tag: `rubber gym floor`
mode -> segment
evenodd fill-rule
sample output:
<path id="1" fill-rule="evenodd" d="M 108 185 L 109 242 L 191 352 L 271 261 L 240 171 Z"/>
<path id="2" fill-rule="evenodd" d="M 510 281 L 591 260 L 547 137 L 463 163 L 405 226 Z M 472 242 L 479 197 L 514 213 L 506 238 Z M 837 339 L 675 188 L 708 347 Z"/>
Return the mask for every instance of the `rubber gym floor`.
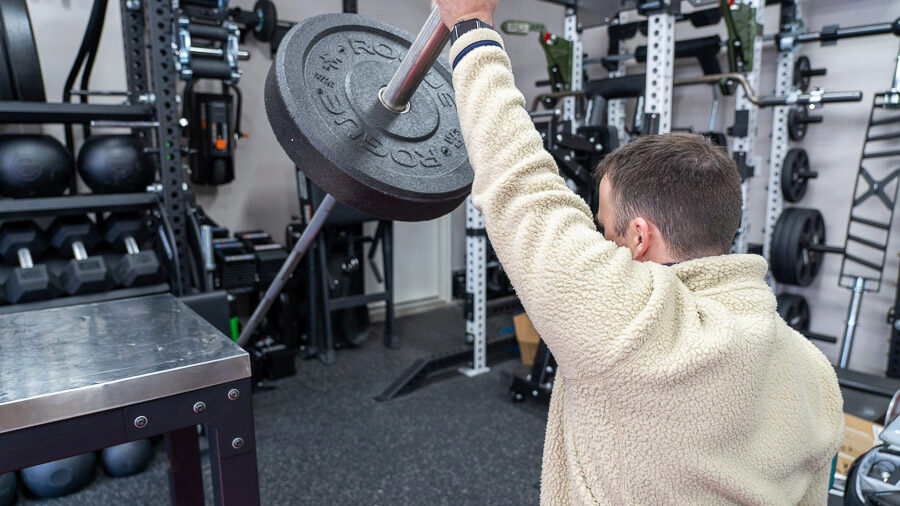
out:
<path id="1" fill-rule="evenodd" d="M 427 385 L 388 402 L 377 402 L 373 399 L 416 359 L 437 352 L 455 349 L 463 343 L 465 325 L 460 307 L 450 306 L 396 320 L 396 328 L 404 346 L 398 350 L 388 350 L 381 345 L 382 323 L 373 323 L 370 338 L 361 348 L 338 350 L 336 363 L 326 367 L 316 360 L 297 361 L 297 376 L 266 383 L 275 388 L 254 393 L 255 425 L 261 502 L 265 505 L 505 505 L 538 504 L 541 457 L 547 407 L 536 402 L 512 403 L 500 374 L 521 366 L 517 358 L 492 363 L 491 372 L 471 379 L 453 371 L 433 377 Z M 21 496 L 18 504 L 88 505 L 169 505 L 166 454 L 159 443 L 149 468 L 137 476 L 116 479 L 105 476 L 99 467 L 94 481 L 81 491 L 62 498 L 38 500 Z M 489 339 L 512 324 L 510 315 L 493 317 L 488 320 Z M 207 505 L 212 503 L 209 467 L 203 454 Z"/>

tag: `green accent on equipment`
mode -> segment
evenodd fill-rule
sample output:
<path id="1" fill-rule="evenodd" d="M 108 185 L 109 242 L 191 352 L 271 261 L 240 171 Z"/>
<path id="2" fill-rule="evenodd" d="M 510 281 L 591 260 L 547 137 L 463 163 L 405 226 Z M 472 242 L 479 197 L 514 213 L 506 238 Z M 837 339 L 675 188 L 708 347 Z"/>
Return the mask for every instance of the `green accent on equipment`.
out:
<path id="1" fill-rule="evenodd" d="M 571 90 L 572 77 L 573 42 L 546 31 L 546 26 L 540 23 L 516 20 L 506 20 L 501 25 L 502 31 L 507 34 L 524 36 L 530 33 L 538 33 L 540 44 L 545 54 L 552 91 L 557 92 Z M 548 107 L 555 105 L 556 99 L 544 99 L 544 105 Z"/>
<path id="2" fill-rule="evenodd" d="M 238 317 L 235 316 L 230 319 L 230 323 L 231 335 L 232 340 L 236 342 L 238 340 L 240 332 L 239 323 Z"/>
<path id="3" fill-rule="evenodd" d="M 756 10 L 744 4 L 729 5 L 729 0 L 720 0 L 719 7 L 726 25 L 728 34 L 728 46 L 729 66 L 731 72 L 751 72 L 753 68 L 754 43 L 756 35 L 760 29 L 756 22 Z"/>

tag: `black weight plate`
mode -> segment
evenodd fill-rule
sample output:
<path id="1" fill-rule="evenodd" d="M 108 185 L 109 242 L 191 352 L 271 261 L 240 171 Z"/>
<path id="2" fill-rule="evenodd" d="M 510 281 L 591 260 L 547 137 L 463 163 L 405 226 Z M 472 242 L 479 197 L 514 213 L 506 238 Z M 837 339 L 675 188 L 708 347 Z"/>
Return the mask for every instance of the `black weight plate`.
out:
<path id="1" fill-rule="evenodd" d="M 803 296 L 794 294 L 784 293 L 777 296 L 777 309 L 780 316 L 794 329 L 802 333 L 808 333 L 810 325 L 810 312 L 808 304 L 806 300 Z"/>
<path id="2" fill-rule="evenodd" d="M 405 221 L 422 221 L 442 216 L 457 207 L 468 195 L 473 178 L 457 117 L 450 70 L 443 62 L 437 61 L 413 96 L 408 111 L 400 114 L 389 111 L 378 99 L 379 90 L 387 84 L 414 39 L 411 35 L 387 23 L 354 14 L 327 14 L 308 19 L 295 26 L 285 35 L 267 78 L 265 89 L 266 111 L 276 137 L 293 162 L 318 185 L 341 202 L 378 218 Z"/>
<path id="3" fill-rule="evenodd" d="M 801 148 L 791 148 L 785 156 L 782 166 L 781 173 L 781 186 L 784 199 L 792 203 L 800 201 L 805 195 L 808 185 L 808 179 L 799 175 L 802 173 L 809 172 L 809 161 L 808 156 L 805 150 Z"/>
<path id="4" fill-rule="evenodd" d="M 800 208 L 794 208 L 790 210 L 793 218 L 790 222 L 792 226 L 788 229 L 788 249 L 789 253 L 787 257 L 793 260 L 793 269 L 792 278 L 790 284 L 801 286 L 808 286 L 812 280 L 809 252 L 805 247 L 806 239 L 811 233 L 810 209 Z"/>
<path id="5" fill-rule="evenodd" d="M 45 102 L 46 98 L 41 70 L 30 19 L 25 0 L 0 0 L 0 21 L 3 25 L 3 36 L 15 95 L 17 99 L 26 101 Z"/>
<path id="6" fill-rule="evenodd" d="M 811 64 L 809 58 L 805 55 L 797 58 L 794 68 L 793 83 L 794 86 L 804 93 L 808 91 L 810 84 L 810 79 L 809 72 L 811 68 Z"/>
<path id="7" fill-rule="evenodd" d="M 800 246 L 800 236 L 802 232 L 802 208 L 788 208 L 781 213 L 775 227 L 773 236 L 771 266 L 773 275 L 778 282 L 787 284 L 800 285 L 803 267 L 803 252 Z"/>
<path id="8" fill-rule="evenodd" d="M 823 245 L 825 241 L 825 232 L 824 221 L 820 212 L 814 209 L 800 208 L 787 208 L 780 215 L 773 232 L 771 267 L 773 275 L 777 282 L 800 286 L 807 286 L 812 283 L 821 268 L 823 257 L 823 252 L 809 250 L 808 245 L 812 244 Z"/>
<path id="9" fill-rule="evenodd" d="M 808 225 L 804 227 L 804 237 L 803 241 L 804 247 L 809 245 L 824 246 L 826 240 L 824 219 L 821 213 L 815 209 L 807 209 L 808 221 Z M 824 252 L 806 249 L 807 262 L 809 267 L 809 279 L 805 286 L 811 283 L 819 273 L 824 262 Z"/>
<path id="10" fill-rule="evenodd" d="M 789 251 L 789 241 L 786 237 L 790 226 L 790 209 L 785 209 L 779 217 L 773 231 L 772 243 L 770 257 L 770 264 L 773 276 L 779 283 L 785 283 L 793 271 L 793 264 L 794 260 L 788 258 Z"/>
<path id="11" fill-rule="evenodd" d="M 792 107 L 789 112 L 788 121 L 788 132 L 791 139 L 795 141 L 800 141 L 805 137 L 806 133 L 807 125 L 804 121 L 808 115 L 808 110 L 804 107 Z"/>

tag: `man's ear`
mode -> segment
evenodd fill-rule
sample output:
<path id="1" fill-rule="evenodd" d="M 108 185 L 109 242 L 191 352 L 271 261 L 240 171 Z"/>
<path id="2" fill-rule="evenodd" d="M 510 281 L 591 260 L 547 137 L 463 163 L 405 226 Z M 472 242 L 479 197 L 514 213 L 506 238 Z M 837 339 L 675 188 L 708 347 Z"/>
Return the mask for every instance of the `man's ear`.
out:
<path id="1" fill-rule="evenodd" d="M 642 261 L 644 257 L 650 249 L 652 239 L 651 226 L 645 218 L 637 217 L 632 220 L 629 227 L 631 232 L 630 244 L 633 257 L 633 260 Z"/>

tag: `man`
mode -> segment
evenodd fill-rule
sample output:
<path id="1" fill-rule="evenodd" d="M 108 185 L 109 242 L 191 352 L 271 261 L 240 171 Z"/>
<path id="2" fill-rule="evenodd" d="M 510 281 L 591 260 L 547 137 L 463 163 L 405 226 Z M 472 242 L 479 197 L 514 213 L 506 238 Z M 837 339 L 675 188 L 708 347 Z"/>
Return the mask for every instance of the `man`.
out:
<path id="1" fill-rule="evenodd" d="M 525 110 L 498 33 L 489 28 L 497 0 L 438 0 L 444 22 L 455 32 L 450 53 L 459 117 L 474 172 L 473 199 L 484 215 L 488 235 L 523 304 L 559 364 L 548 419 L 542 473 L 541 504 L 825 504 L 830 468 L 842 436 L 842 400 L 834 371 L 824 355 L 778 316 L 774 295 L 764 280 L 768 265 L 760 256 L 727 254 L 740 219 L 741 191 L 735 164 L 726 154 L 698 136 L 682 134 L 641 138 L 609 155 L 599 168 L 600 211 L 597 218 L 604 234 L 597 232 L 586 204 L 566 187 Z"/>

